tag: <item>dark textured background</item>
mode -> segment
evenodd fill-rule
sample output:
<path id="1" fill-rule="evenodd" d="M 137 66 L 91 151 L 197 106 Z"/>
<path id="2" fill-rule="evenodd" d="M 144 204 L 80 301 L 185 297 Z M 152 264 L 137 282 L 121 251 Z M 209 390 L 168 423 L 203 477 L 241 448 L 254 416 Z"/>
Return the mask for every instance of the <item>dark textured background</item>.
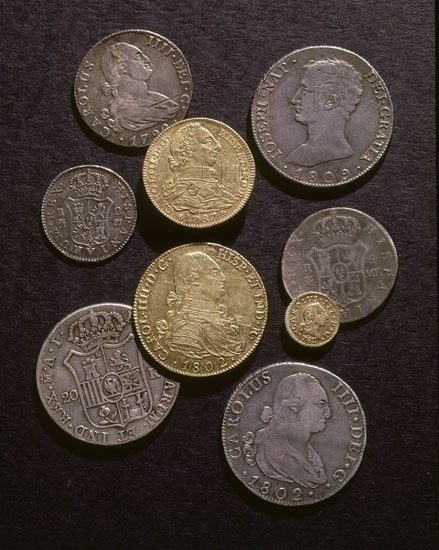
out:
<path id="1" fill-rule="evenodd" d="M 161 545 L 166 548 L 432 548 L 436 534 L 436 381 L 437 377 L 434 66 L 434 5 L 433 1 L 249 1 L 30 1 L 2 2 L 0 63 L 2 88 L 0 129 L 2 150 L 1 212 L 2 246 L 2 390 L 1 397 L 2 459 L 2 546 L 9 548 L 155 548 Z M 137 282 L 147 265 L 161 252 L 177 244 L 203 239 L 223 242 L 253 261 L 265 283 L 269 299 L 269 321 L 259 348 L 240 370 L 209 382 L 185 381 L 175 408 L 161 430 L 131 448 L 99 451 L 76 443 L 58 430 L 38 404 L 34 384 L 35 363 L 44 338 L 59 320 L 77 308 L 101 301 L 131 302 Z M 186 56 L 193 74 L 194 93 L 189 115 L 214 117 L 230 125 L 249 142 L 257 162 L 255 189 L 243 214 L 220 229 L 197 232 L 184 230 L 164 221 L 148 203 L 140 178 L 144 151 L 117 150 L 94 138 L 78 119 L 72 101 L 72 85 L 78 64 L 91 46 L 110 33 L 131 28 L 149 29 L 174 41 Z M 219 434 L 223 408 L 234 387 L 246 374 L 269 363 L 291 359 L 307 361 L 339 374 L 358 393 L 368 420 L 368 442 L 363 462 L 353 481 L 336 496 L 315 507 L 289 510 L 260 502 L 236 482 L 224 461 Z M 268 169 L 255 148 L 249 127 L 249 109 L 254 92 L 265 71 L 284 54 L 307 45 L 343 46 L 366 58 L 379 72 L 389 88 L 395 108 L 395 124 L 390 149 L 376 171 L 341 193 L 325 195 L 294 187 Z M 343 206 L 361 209 L 383 224 L 394 239 L 401 264 L 395 290 L 379 314 L 340 332 L 329 351 L 308 353 L 290 345 L 281 327 L 287 300 L 280 281 L 279 264 L 286 238 L 303 218 L 321 208 Z M 140 220 L 131 241 L 119 256 L 99 267 L 77 267 L 57 256 L 42 235 L 39 220 L 41 200 L 50 181 L 64 169 L 82 163 L 102 164 L 121 174 L 137 193 Z"/>

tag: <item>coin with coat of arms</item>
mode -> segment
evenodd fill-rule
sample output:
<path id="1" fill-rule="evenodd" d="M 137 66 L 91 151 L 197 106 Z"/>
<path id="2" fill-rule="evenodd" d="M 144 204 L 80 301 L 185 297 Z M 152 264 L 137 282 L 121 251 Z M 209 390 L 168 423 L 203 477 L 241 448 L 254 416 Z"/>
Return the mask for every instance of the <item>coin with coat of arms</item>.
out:
<path id="1" fill-rule="evenodd" d="M 398 268 L 397 252 L 391 238 L 385 229 L 369 215 L 355 209 L 339 207 L 322 210 L 307 217 L 293 232 L 286 243 L 282 258 L 282 275 L 284 286 L 290 297 L 294 298 L 305 292 L 315 291 L 328 295 L 337 305 L 340 311 L 340 323 L 354 321 L 364 318 L 378 308 L 385 300 L 394 286 Z"/>
<path id="2" fill-rule="evenodd" d="M 267 366 L 255 371 L 238 386 L 230 398 L 226 407 L 222 424 L 222 441 L 227 462 L 235 475 L 248 490 L 264 500 L 283 506 L 300 506 L 317 503 L 337 493 L 350 481 L 358 469 L 364 453 L 366 442 L 366 420 L 359 399 L 349 385 L 333 373 L 318 367 L 300 363 L 285 362 Z"/>
<path id="3" fill-rule="evenodd" d="M 318 46 L 297 50 L 283 57 L 268 70 L 258 87 L 253 100 L 251 112 L 253 133 L 257 144 L 263 156 L 272 167 L 290 180 L 312 187 L 331 187 L 343 185 L 355 180 L 370 170 L 383 155 L 390 141 L 393 124 L 393 108 L 388 89 L 379 74 L 365 59 L 354 53 L 338 47 Z"/>
<path id="4" fill-rule="evenodd" d="M 162 132 L 150 146 L 146 155 L 143 170 L 143 180 L 148 196 L 159 211 L 168 218 L 181 225 L 194 228 L 210 227 L 221 223 L 236 215 L 245 205 L 251 193 L 255 177 L 255 165 L 250 149 L 240 135 L 224 123 L 207 118 L 193 118 L 176 123 Z"/>
<path id="5" fill-rule="evenodd" d="M 328 343 L 334 338 L 338 331 L 340 314 L 337 305 L 327 295 L 317 292 L 308 292 L 298 295 L 289 305 L 285 314 L 285 326 L 290 337 L 300 344 L 306 347 L 319 347 Z"/>
<path id="6" fill-rule="evenodd" d="M 168 39 L 155 33 L 145 30 L 127 30 L 110 35 L 98 42 L 85 56 L 78 69 L 74 84 L 74 96 L 79 113 L 87 125 L 98 135 L 111 143 L 127 147 L 144 147 L 150 144 L 157 135 L 171 124 L 184 118 L 189 108 L 192 95 L 192 79 L 188 63 L 179 48 Z"/>
<path id="7" fill-rule="evenodd" d="M 145 361 L 136 343 L 132 326 L 132 307 L 114 303 L 103 303 L 82 308 L 70 314 L 57 324 L 45 340 L 37 362 L 36 377 L 38 392 L 44 407 L 49 415 L 59 427 L 78 440 L 97 445 L 108 446 L 124 444 L 134 441 L 149 433 L 165 419 L 174 405 L 179 389 L 179 383 L 163 377 Z"/>
<path id="8" fill-rule="evenodd" d="M 47 237 L 54 247 L 65 256 L 76 261 L 85 262 L 98 262 L 110 258 L 123 248 L 130 238 L 134 230 L 137 214 L 135 197 L 130 187 L 123 178 L 108 168 L 92 165 L 84 165 L 67 169 L 56 177 L 49 186 L 44 197 L 41 210 L 42 224 Z"/>
<path id="9" fill-rule="evenodd" d="M 262 280 L 250 262 L 234 250 L 216 243 L 198 243 L 179 246 L 160 255 L 145 271 L 136 289 L 133 311 L 134 324 L 141 342 L 150 355 L 163 366 L 180 374 L 197 377 L 205 377 L 222 373 L 235 367 L 248 357 L 261 339 L 267 318 L 267 297 Z"/>

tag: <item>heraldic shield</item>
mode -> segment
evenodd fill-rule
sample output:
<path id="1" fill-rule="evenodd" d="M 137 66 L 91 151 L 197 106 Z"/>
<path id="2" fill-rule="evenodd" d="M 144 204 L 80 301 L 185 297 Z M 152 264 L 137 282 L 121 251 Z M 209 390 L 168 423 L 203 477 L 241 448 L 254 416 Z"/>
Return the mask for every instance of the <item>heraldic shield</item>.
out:
<path id="1" fill-rule="evenodd" d="M 129 422 L 143 418 L 152 410 L 152 401 L 151 390 L 148 383 L 143 366 L 143 359 L 135 343 L 133 334 L 129 334 L 125 340 L 116 344 L 112 343 L 99 343 L 88 352 L 79 352 L 75 350 L 71 350 L 64 362 L 74 378 L 85 414 L 89 422 L 97 428 L 112 427 L 119 427 L 124 428 Z"/>
<path id="2" fill-rule="evenodd" d="M 307 257 L 312 261 L 318 275 L 319 291 L 326 294 L 336 302 L 338 306 L 343 308 L 363 300 L 366 294 L 366 286 L 364 274 L 364 260 L 367 249 L 362 245 L 333 244 L 324 248 L 313 248 L 307 253 Z"/>
<path id="3" fill-rule="evenodd" d="M 104 244 L 109 238 L 109 215 L 113 205 L 113 201 L 108 197 L 101 199 L 90 197 L 85 197 L 78 199 L 74 199 L 69 197 L 67 201 L 67 207 L 71 219 L 72 235 L 72 239 L 75 244 L 82 246 L 91 247 Z"/>

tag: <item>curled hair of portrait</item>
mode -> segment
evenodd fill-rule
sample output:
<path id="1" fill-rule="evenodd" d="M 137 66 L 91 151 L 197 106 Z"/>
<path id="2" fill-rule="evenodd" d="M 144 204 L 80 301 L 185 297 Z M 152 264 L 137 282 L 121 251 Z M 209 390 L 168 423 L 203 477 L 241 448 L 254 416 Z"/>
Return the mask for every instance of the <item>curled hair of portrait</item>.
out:
<path id="1" fill-rule="evenodd" d="M 349 120 L 350 115 L 355 109 L 361 98 L 363 92 L 362 77 L 360 73 L 350 64 L 342 59 L 334 58 L 326 58 L 315 61 L 311 59 L 304 67 L 308 74 L 314 74 L 318 85 L 318 92 L 320 99 L 324 100 L 336 93 L 338 100 L 338 106 L 345 120 Z"/>
<path id="2" fill-rule="evenodd" d="M 170 154 L 168 158 L 169 167 L 173 171 L 182 168 L 193 155 L 197 146 L 197 140 L 195 136 L 196 132 L 202 125 L 198 122 L 183 126 L 179 131 L 177 131 L 171 140 L 170 147 Z"/>

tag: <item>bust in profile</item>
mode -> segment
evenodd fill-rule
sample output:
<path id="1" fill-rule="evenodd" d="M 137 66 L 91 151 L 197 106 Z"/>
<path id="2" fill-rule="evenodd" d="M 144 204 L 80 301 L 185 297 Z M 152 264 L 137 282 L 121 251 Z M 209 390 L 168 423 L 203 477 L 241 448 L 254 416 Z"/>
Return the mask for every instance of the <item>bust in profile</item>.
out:
<path id="1" fill-rule="evenodd" d="M 101 62 L 101 69 L 106 79 L 100 88 L 104 95 L 110 97 L 106 108 L 106 117 L 110 116 L 114 119 L 113 128 L 117 133 L 123 128 L 133 131 L 143 130 L 151 127 L 158 123 L 171 120 L 176 114 L 179 107 L 176 102 L 163 94 L 148 89 L 148 82 L 153 73 L 153 63 L 138 47 L 122 42 L 110 45 L 103 54 Z"/>
<path id="2" fill-rule="evenodd" d="M 263 421 L 268 422 L 267 427 L 261 429 L 256 432 L 254 443 L 254 460 L 263 473 L 273 479 L 289 483 L 296 483 L 307 488 L 312 488 L 327 482 L 327 477 L 324 464 L 316 449 L 309 442 L 312 434 L 324 431 L 326 422 L 331 416 L 326 393 L 318 380 L 312 375 L 305 373 L 297 373 L 283 378 L 277 386 L 274 395 L 272 407 L 264 407 Z"/>
<path id="3" fill-rule="evenodd" d="M 294 111 L 295 121 L 307 126 L 308 134 L 307 141 L 294 149 L 286 158 L 287 163 L 310 167 L 329 161 L 347 158 L 353 154 L 353 150 L 347 141 L 345 135 L 345 126 L 360 100 L 363 91 L 361 74 L 351 65 L 340 59 L 324 59 L 316 61 L 312 61 L 305 66 L 306 71 L 297 91 L 290 101 Z"/>
<path id="4" fill-rule="evenodd" d="M 329 317 L 324 308 L 317 302 L 312 302 L 305 307 L 302 312 L 303 320 L 299 325 L 299 329 L 303 334 L 317 338 L 321 338 L 323 332 L 329 319 Z"/>
<path id="5" fill-rule="evenodd" d="M 239 324 L 235 317 L 229 313 L 222 300 L 225 294 L 225 284 L 226 278 L 217 262 L 206 253 L 201 251 L 185 253 L 175 263 L 173 271 L 175 290 L 168 293 L 167 300 L 168 310 L 165 318 L 157 322 L 156 326 L 160 339 L 168 346 L 171 351 L 176 351 L 190 358 L 201 359 L 212 355 L 220 357 L 232 357 L 242 352 L 245 346 L 245 341 Z"/>
<path id="6" fill-rule="evenodd" d="M 193 214 L 201 214 L 221 211 L 230 208 L 234 202 L 234 196 L 226 190 L 217 167 L 217 159 L 221 149 L 221 145 L 211 132 L 198 122 L 186 124 L 173 136 L 170 145 L 170 153 L 168 161 L 172 176 L 170 180 L 166 182 L 163 192 L 164 196 L 177 211 L 188 211 Z"/>

